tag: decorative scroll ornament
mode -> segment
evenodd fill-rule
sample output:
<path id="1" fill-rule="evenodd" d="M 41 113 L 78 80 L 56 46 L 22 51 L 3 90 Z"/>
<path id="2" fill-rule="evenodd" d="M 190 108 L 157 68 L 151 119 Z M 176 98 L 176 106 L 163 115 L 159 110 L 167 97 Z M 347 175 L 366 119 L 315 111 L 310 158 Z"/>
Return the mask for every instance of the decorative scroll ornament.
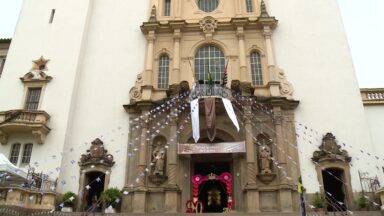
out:
<path id="1" fill-rule="evenodd" d="M 20 78 L 21 81 L 25 83 L 28 82 L 48 82 L 53 79 L 52 78 L 52 77 L 45 74 L 47 73 L 43 72 L 48 70 L 46 66 L 50 60 L 46 59 L 42 56 L 38 59 L 33 61 L 33 65 L 30 71 Z"/>
<path id="2" fill-rule="evenodd" d="M 137 79 L 134 87 L 131 88 L 130 93 L 131 100 L 141 100 L 142 96 L 140 88 L 142 83 L 143 83 L 143 78 L 141 73 L 137 75 Z"/>
<path id="3" fill-rule="evenodd" d="M 293 86 L 287 79 L 283 70 L 279 69 L 277 69 L 277 76 L 278 80 L 280 83 L 280 92 L 282 96 L 287 98 L 288 99 L 293 99 L 293 94 L 294 90 Z"/>
<path id="4" fill-rule="evenodd" d="M 115 163 L 111 154 L 107 154 L 108 151 L 104 149 L 104 147 L 103 143 L 100 139 L 96 138 L 91 144 L 91 145 L 90 149 L 86 151 L 88 152 L 86 154 L 82 154 L 80 160 L 79 165 L 81 166 L 94 165 L 103 165 L 108 167 L 112 167 Z"/>
<path id="5" fill-rule="evenodd" d="M 331 133 L 327 133 L 323 138 L 322 143 L 319 147 L 320 151 L 315 151 L 313 154 L 312 160 L 315 162 L 320 162 L 329 160 L 334 161 L 340 161 L 348 163 L 351 161 L 351 157 L 349 157 L 348 152 L 345 150 L 341 150 L 341 146 L 337 144 L 337 142 L 335 136 Z"/>

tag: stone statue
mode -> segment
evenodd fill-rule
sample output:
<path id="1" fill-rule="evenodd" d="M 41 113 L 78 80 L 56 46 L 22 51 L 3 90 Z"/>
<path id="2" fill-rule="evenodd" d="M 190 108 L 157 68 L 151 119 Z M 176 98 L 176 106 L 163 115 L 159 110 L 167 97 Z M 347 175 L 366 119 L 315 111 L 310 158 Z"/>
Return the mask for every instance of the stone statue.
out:
<path id="1" fill-rule="evenodd" d="M 164 149 L 160 146 L 162 145 L 157 145 L 159 146 L 156 146 L 152 153 L 153 157 L 154 168 L 153 175 L 159 175 L 163 176 L 164 174 L 165 155 L 165 153 Z"/>
<path id="2" fill-rule="evenodd" d="M 259 148 L 259 157 L 261 172 L 261 174 L 270 174 L 272 173 L 271 166 L 271 162 L 270 164 L 271 158 L 271 149 L 269 146 L 265 145 Z"/>

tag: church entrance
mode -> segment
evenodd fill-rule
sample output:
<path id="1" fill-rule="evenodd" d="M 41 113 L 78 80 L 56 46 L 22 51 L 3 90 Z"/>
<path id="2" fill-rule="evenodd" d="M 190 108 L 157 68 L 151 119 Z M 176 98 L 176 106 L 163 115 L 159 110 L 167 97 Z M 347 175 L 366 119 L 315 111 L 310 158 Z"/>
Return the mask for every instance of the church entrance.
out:
<path id="1" fill-rule="evenodd" d="M 195 162 L 194 165 L 194 174 L 192 180 L 194 187 L 194 199 L 198 198 L 198 200 L 202 205 L 202 212 L 209 213 L 218 213 L 225 212 L 229 207 L 232 208 L 232 198 L 231 194 L 232 190 L 232 185 L 231 181 L 232 177 L 230 170 L 230 162 Z"/>
<path id="2" fill-rule="evenodd" d="M 343 175 L 344 173 L 342 169 L 330 168 L 329 168 L 322 171 L 323 181 L 327 205 L 327 210 L 330 211 L 344 211 L 346 210 L 345 199 L 345 195 L 344 188 L 342 180 L 343 180 Z"/>
<path id="3" fill-rule="evenodd" d="M 86 208 L 85 210 L 89 212 L 101 212 L 102 208 L 102 204 L 100 198 L 101 193 L 104 191 L 105 179 L 105 174 L 101 172 L 90 172 L 86 174 L 86 183 L 85 194 L 86 194 L 85 198 Z"/>

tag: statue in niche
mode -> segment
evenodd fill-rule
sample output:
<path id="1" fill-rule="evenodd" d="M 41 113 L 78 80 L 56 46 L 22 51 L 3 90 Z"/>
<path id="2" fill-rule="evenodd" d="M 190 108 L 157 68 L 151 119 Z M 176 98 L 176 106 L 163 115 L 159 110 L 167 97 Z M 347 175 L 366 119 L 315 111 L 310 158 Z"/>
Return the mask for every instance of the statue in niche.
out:
<path id="1" fill-rule="evenodd" d="M 153 151 L 152 156 L 153 156 L 153 160 L 154 168 L 153 175 L 158 175 L 163 176 L 164 174 L 165 156 L 166 155 L 165 150 L 162 146 L 160 140 L 157 144 L 157 145 Z"/>
<path id="2" fill-rule="evenodd" d="M 261 174 L 270 174 L 272 173 L 271 166 L 271 162 L 270 164 L 271 158 L 271 154 L 272 154 L 270 146 L 264 145 L 259 148 L 259 157 L 261 172 Z"/>

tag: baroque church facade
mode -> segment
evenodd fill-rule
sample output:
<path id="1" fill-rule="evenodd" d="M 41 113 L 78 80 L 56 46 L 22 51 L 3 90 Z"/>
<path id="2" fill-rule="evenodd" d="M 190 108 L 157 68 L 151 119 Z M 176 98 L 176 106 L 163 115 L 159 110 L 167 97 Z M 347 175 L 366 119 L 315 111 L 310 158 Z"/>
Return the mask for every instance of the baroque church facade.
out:
<path id="1" fill-rule="evenodd" d="M 381 147 L 371 139 L 337 4 L 335 0 L 293 1 L 269 0 L 153 0 L 133 2 L 122 1 L 60 0 L 41 2 L 35 8 L 33 0 L 25 0 L 0 82 L 0 105 L 0 151 L 15 165 L 25 170 L 33 169 L 56 181 L 56 185 L 47 188 L 47 198 L 40 198 L 32 190 L 31 195 L 44 208 L 55 208 L 54 194 L 74 191 L 77 195 L 75 209 L 86 212 L 95 196 L 98 200 L 102 191 L 117 186 L 123 193 L 120 203 L 122 212 L 143 213 L 176 213 L 196 211 L 209 212 L 299 212 L 300 206 L 298 185 L 301 178 L 309 200 L 317 191 L 325 195 L 328 201 L 336 205 L 328 210 L 356 210 L 356 193 L 364 189 L 359 176 L 362 171 L 379 181 L 383 179 L 381 156 L 374 153 Z M 3 200 L 8 204 L 20 202 L 17 187 L 11 192 L 2 187 L 14 201 Z"/>

